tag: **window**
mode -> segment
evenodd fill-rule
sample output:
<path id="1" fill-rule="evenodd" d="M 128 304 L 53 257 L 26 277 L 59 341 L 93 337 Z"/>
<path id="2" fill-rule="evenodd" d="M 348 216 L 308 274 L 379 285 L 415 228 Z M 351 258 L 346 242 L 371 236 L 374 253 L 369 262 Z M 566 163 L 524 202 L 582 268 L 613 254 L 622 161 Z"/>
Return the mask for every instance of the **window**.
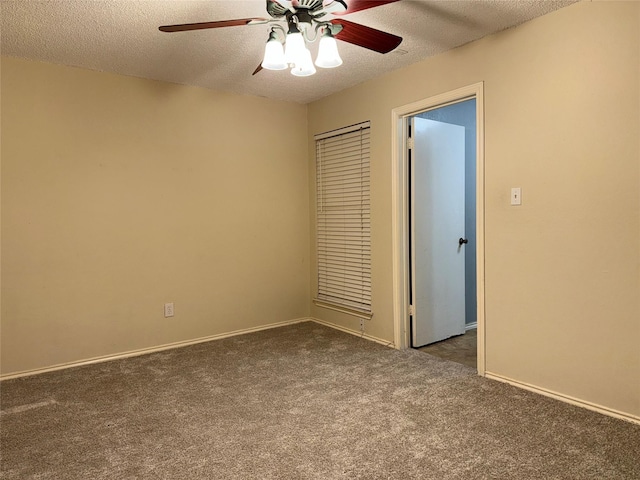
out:
<path id="1" fill-rule="evenodd" d="M 366 318 L 371 318 L 371 237 L 370 212 L 370 124 L 367 122 L 316 136 L 316 168 L 317 224 L 316 234 L 318 275 L 318 288 L 316 304 Z"/>

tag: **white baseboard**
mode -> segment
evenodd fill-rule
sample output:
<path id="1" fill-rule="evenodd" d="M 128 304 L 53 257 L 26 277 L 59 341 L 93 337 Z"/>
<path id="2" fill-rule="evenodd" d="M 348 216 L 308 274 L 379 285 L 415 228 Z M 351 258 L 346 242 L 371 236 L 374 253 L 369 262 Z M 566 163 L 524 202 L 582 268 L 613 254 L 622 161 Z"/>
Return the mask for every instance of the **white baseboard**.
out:
<path id="1" fill-rule="evenodd" d="M 59 364 L 53 366 L 0 375 L 0 381 L 28 376 L 87 365 L 132 357 L 178 348 L 245 334 L 311 321 L 313 319 L 305 317 L 276 323 L 219 334 L 152 347 L 134 350 L 116 354 L 108 355 L 77 361 Z"/>
<path id="2" fill-rule="evenodd" d="M 472 322 L 474 323 L 465 324 L 465 331 L 468 331 L 473 329 L 477 329 L 477 322 Z"/>
<path id="3" fill-rule="evenodd" d="M 351 329 L 326 321 L 311 317 L 309 320 L 322 325 L 347 333 L 375 342 L 388 347 L 395 348 L 393 342 L 376 337 L 360 331 Z"/>
<path id="4" fill-rule="evenodd" d="M 488 372 L 485 372 L 485 377 L 491 379 L 510 384 L 510 385 L 540 394 L 570 404 L 591 410 L 602 414 L 620 419 L 640 425 L 640 417 L 619 411 L 586 401 L 523 382 L 499 375 Z"/>

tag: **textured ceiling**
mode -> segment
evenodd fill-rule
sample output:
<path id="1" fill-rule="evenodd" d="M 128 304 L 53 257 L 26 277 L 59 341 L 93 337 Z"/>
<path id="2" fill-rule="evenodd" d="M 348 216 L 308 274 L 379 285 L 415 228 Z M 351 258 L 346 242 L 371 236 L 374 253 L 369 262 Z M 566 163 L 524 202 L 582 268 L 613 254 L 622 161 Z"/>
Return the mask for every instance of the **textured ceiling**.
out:
<path id="1" fill-rule="evenodd" d="M 254 76 L 250 75 L 261 61 L 269 29 L 266 24 L 164 34 L 157 29 L 161 25 L 266 16 L 265 0 L 238 1 L 193 0 L 0 0 L 2 54 L 91 69 L 302 103 L 313 101 L 385 73 L 526 21 L 570 4 L 575 0 L 530 0 L 416 1 L 406 0 L 354 13 L 342 18 L 395 34 L 404 38 L 397 50 L 384 55 L 340 41 L 339 48 L 345 64 L 335 69 L 319 69 L 316 75 L 303 78 L 294 77 L 287 71 L 262 71 Z"/>

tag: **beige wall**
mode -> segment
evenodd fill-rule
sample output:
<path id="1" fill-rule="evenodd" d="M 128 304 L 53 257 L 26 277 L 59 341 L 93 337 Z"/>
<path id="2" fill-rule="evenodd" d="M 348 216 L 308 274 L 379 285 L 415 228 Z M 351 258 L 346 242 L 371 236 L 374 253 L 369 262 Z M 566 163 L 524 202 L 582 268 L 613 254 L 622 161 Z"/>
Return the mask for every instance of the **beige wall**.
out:
<path id="1" fill-rule="evenodd" d="M 309 292 L 308 197 L 306 139 L 306 106 L 236 95 L 2 57 L 2 374 L 19 372 L 307 317 Z M 163 303 L 175 302 L 175 318 L 163 318 Z M 287 143 L 278 141 L 288 131 Z"/>
<path id="2" fill-rule="evenodd" d="M 392 73 L 309 105 L 310 135 L 366 120 L 372 121 L 372 205 L 373 319 L 365 326 L 368 334 L 393 341 L 391 142 L 391 109 L 483 80 L 485 89 L 486 287 L 486 371 L 634 416 L 640 416 L 640 91 L 640 2 L 579 3 L 517 27 Z M 312 316 L 357 330 L 358 320 L 311 305 Z M 522 186 L 523 206 L 516 208 L 509 206 L 509 193 L 512 186 Z M 310 185 L 313 190 L 313 149 L 310 141 Z M 311 268 L 312 296 L 315 289 L 315 268 Z"/>

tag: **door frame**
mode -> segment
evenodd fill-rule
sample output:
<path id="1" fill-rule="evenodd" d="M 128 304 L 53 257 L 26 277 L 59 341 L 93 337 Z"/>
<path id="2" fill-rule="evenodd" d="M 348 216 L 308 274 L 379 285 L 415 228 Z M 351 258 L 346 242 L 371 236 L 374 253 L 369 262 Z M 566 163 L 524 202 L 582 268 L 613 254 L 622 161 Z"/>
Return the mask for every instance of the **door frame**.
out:
<path id="1" fill-rule="evenodd" d="M 428 110 L 469 99 L 475 98 L 476 102 L 476 271 L 477 325 L 477 370 L 479 375 L 485 376 L 485 269 L 484 217 L 485 209 L 484 176 L 484 82 L 480 82 L 392 109 L 392 206 L 393 290 L 394 340 L 395 348 L 406 349 L 411 347 L 410 330 L 409 293 L 410 288 L 409 269 L 409 240 L 410 236 L 408 216 L 409 212 L 408 186 L 409 176 L 408 168 L 407 127 L 407 118 Z"/>

